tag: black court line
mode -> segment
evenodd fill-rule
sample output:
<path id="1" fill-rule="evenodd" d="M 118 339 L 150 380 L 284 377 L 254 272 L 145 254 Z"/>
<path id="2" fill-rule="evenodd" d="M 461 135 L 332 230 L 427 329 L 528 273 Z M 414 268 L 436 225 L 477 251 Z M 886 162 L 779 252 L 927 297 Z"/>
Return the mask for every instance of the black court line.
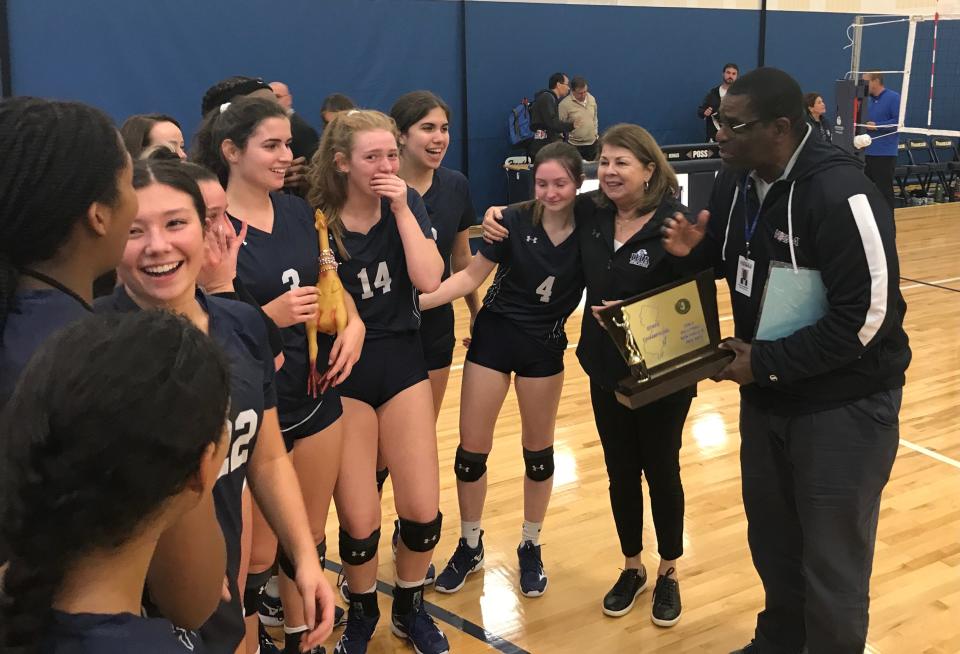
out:
<path id="1" fill-rule="evenodd" d="M 923 285 L 953 292 L 960 293 L 960 289 L 953 288 L 934 283 L 909 278 L 901 276 L 900 279 L 907 282 Z"/>
<path id="2" fill-rule="evenodd" d="M 431 616 L 476 639 L 489 645 L 504 654 L 531 654 L 530 652 L 515 644 L 454 613 L 425 600 L 424 605 Z M 394 585 L 377 579 L 377 591 L 392 598 Z M 342 574 L 342 564 L 327 558 L 326 563 L 327 569 Z"/>

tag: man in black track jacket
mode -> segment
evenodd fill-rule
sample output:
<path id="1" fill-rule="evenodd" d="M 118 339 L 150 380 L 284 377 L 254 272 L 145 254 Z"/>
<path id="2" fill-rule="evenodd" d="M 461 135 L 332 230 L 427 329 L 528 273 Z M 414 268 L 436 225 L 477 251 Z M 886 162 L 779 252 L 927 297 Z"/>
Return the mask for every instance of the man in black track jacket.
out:
<path id="1" fill-rule="evenodd" d="M 548 80 L 548 90 L 543 90 L 538 93 L 531 108 L 531 128 L 534 132 L 534 137 L 530 145 L 529 157 L 533 158 L 541 148 L 549 143 L 562 140 L 565 132 L 571 131 L 576 125 L 572 122 L 561 121 L 559 115 L 559 103 L 570 91 L 569 79 L 564 73 L 554 73 Z"/>
<path id="2" fill-rule="evenodd" d="M 707 215 L 702 213 L 696 226 L 678 217 L 664 224 L 665 245 L 674 255 L 684 255 L 702 238 L 692 254 L 707 258 L 730 285 L 736 338 L 729 346 L 737 357 L 718 377 L 741 383 L 741 458 L 743 494 L 751 553 L 766 594 L 765 608 L 758 616 L 754 640 L 741 651 L 748 654 L 863 653 L 867 634 L 869 586 L 881 493 L 889 477 L 899 440 L 898 416 L 910 351 L 902 324 L 906 306 L 901 294 L 892 211 L 854 158 L 812 136 L 803 116 L 803 98 L 798 84 L 783 71 L 761 67 L 732 84 L 720 107 L 717 139 L 726 165 L 717 177 Z M 812 312 L 780 306 L 779 312 L 811 315 L 809 325 L 768 341 L 755 338 L 761 309 L 773 293 L 766 283 L 772 262 L 794 275 L 819 270 L 825 290 L 826 312 L 818 320 Z M 804 305 L 798 294 L 788 298 L 787 307 Z"/>
<path id="3" fill-rule="evenodd" d="M 722 100 L 730 86 L 736 81 L 739 74 L 738 64 L 733 63 L 726 63 L 723 70 L 723 82 L 709 90 L 697 110 L 697 116 L 704 121 L 705 129 L 705 142 L 712 142 L 716 140 L 717 126 L 717 115 Z"/>

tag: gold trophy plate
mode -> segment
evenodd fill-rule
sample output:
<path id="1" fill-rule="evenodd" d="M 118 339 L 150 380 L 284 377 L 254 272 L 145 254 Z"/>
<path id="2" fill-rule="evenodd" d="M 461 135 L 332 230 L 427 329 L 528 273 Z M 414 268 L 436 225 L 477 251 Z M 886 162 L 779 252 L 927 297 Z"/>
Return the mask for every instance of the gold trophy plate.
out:
<path id="1" fill-rule="evenodd" d="M 616 393 L 619 402 L 631 408 L 639 408 L 714 375 L 724 368 L 734 356 L 732 352 L 718 348 L 721 341 L 715 286 L 712 271 L 707 270 L 696 275 L 635 296 L 599 312 L 609 334 L 629 367 L 630 375 L 619 382 Z"/>

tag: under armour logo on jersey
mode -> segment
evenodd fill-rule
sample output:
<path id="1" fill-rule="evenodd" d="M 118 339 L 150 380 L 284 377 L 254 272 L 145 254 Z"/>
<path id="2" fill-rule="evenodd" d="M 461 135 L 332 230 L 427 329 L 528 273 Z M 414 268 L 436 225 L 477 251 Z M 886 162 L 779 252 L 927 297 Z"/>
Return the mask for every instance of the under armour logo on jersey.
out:
<path id="1" fill-rule="evenodd" d="M 594 229 L 593 228 L 592 233 L 593 238 L 598 239 L 601 237 L 601 233 L 598 229 Z"/>
<path id="2" fill-rule="evenodd" d="M 526 242 L 536 244 L 538 240 L 538 237 L 531 236 L 527 235 L 529 236 L 526 236 Z"/>
<path id="3" fill-rule="evenodd" d="M 650 264 L 650 257 L 646 249 L 641 249 L 631 254 L 629 261 L 630 264 L 645 268 L 649 268 Z"/>

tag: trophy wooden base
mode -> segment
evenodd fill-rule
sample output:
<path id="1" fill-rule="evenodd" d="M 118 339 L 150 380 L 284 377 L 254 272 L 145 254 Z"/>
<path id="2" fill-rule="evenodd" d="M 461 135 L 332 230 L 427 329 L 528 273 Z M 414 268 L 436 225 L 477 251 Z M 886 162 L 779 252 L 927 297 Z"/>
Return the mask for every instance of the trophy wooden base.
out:
<path id="1" fill-rule="evenodd" d="M 663 398 L 715 375 L 730 363 L 735 355 L 731 350 L 718 350 L 694 361 L 688 361 L 671 369 L 658 371 L 650 376 L 648 380 L 640 382 L 632 377 L 626 377 L 618 383 L 615 394 L 619 402 L 631 409 L 635 409 Z"/>

